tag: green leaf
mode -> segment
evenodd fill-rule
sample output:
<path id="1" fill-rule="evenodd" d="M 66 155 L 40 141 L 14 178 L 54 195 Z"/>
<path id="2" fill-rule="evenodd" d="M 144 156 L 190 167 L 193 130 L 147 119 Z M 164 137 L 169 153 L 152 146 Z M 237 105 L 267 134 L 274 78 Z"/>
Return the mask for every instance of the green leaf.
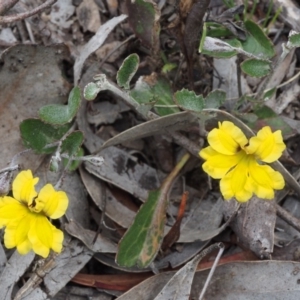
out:
<path id="1" fill-rule="evenodd" d="M 239 40 L 235 39 L 226 40 L 222 40 L 215 38 L 210 37 L 206 37 L 202 48 L 199 49 L 199 52 L 216 58 L 229 58 L 234 56 L 238 53 L 238 49 L 241 48 L 241 44 Z"/>
<path id="2" fill-rule="evenodd" d="M 205 99 L 205 108 L 214 108 L 212 109 L 218 108 L 223 105 L 226 99 L 226 92 L 216 89 L 209 93 Z"/>
<path id="3" fill-rule="evenodd" d="M 295 133 L 294 132 L 292 128 L 279 116 L 270 108 L 266 106 L 265 106 L 255 109 L 253 113 L 259 118 L 252 123 L 248 123 L 249 127 L 250 127 L 256 131 L 260 130 L 262 127 L 266 126 L 270 126 L 272 129 L 272 131 L 281 130 L 283 136 L 290 136 Z"/>
<path id="4" fill-rule="evenodd" d="M 165 74 L 171 71 L 177 67 L 177 64 L 175 63 L 169 63 L 165 64 L 162 68 L 162 73 Z"/>
<path id="5" fill-rule="evenodd" d="M 175 178 L 191 156 L 189 154 L 185 154 L 178 163 L 174 169 L 164 181 L 160 189 L 150 192 L 147 201 L 142 205 L 135 218 L 133 223 L 120 241 L 116 261 L 120 266 L 127 267 L 131 267 L 136 266 L 140 268 L 144 268 L 150 265 L 158 252 L 163 239 L 167 205 L 168 203 L 168 194 Z"/>
<path id="6" fill-rule="evenodd" d="M 199 53 L 202 53 L 203 49 L 204 51 L 204 46 L 205 40 L 207 36 L 207 32 L 208 28 L 207 29 L 207 24 L 208 23 L 204 22 L 201 36 L 199 47 L 198 49 Z"/>
<path id="7" fill-rule="evenodd" d="M 202 95 L 196 95 L 194 91 L 192 91 L 185 89 L 180 90 L 182 91 L 178 91 L 174 94 L 175 100 L 178 106 L 185 110 L 197 112 L 201 112 L 203 109 L 205 105 L 204 103 L 204 99 Z"/>
<path id="8" fill-rule="evenodd" d="M 140 77 L 136 84 L 134 88 L 130 93 L 133 98 L 140 104 L 148 104 L 152 103 L 154 105 L 166 105 L 166 106 L 170 105 L 174 106 L 172 89 L 168 80 L 161 76 L 159 76 L 155 73 L 151 74 L 152 75 Z M 176 107 L 165 108 L 163 107 L 155 107 L 155 111 L 161 116 L 175 113 L 181 111 Z"/>
<path id="9" fill-rule="evenodd" d="M 249 20 L 247 20 L 244 24 L 248 32 L 247 36 L 246 41 L 241 42 L 242 46 L 245 51 L 250 53 L 258 57 L 263 59 L 267 59 L 272 58 L 275 54 L 275 52 L 274 47 L 272 43 L 264 33 L 262 29 L 255 23 Z"/>
<path id="10" fill-rule="evenodd" d="M 289 34 L 287 46 L 290 49 L 296 47 L 300 47 L 300 33 L 295 31 L 291 30 Z"/>
<path id="11" fill-rule="evenodd" d="M 74 131 L 65 138 L 62 143 L 61 148 L 61 152 L 63 153 L 67 153 L 70 158 L 69 159 L 65 158 L 63 158 L 63 162 L 64 166 L 68 165 L 68 169 L 69 171 L 73 171 L 77 169 L 77 168 L 81 162 L 81 161 L 77 160 L 73 160 L 72 158 L 78 156 L 82 156 L 83 150 L 81 147 L 82 143 L 83 145 L 84 138 L 83 133 L 80 131 Z M 71 161 L 69 165 L 68 164 L 71 159 Z"/>
<path id="12" fill-rule="evenodd" d="M 92 82 L 90 83 L 89 83 L 85 86 L 83 94 L 85 99 L 89 101 L 94 100 L 97 96 L 101 89 L 96 83 Z"/>
<path id="13" fill-rule="evenodd" d="M 69 160 L 65 158 L 63 158 L 63 163 L 66 167 L 68 163 L 68 166 L 68 171 L 72 171 L 71 172 L 76 170 L 79 166 L 81 164 L 82 160 L 72 160 L 70 164 L 69 165 L 68 162 L 69 162 Z M 78 151 L 75 156 L 76 157 L 82 157 L 84 154 L 84 150 L 80 147 Z"/>
<path id="14" fill-rule="evenodd" d="M 264 100 L 267 101 L 269 99 L 276 93 L 277 89 L 277 87 L 276 89 L 275 87 L 271 89 L 266 92 L 265 93 L 263 97 Z"/>
<path id="15" fill-rule="evenodd" d="M 237 117 L 245 123 L 247 123 L 247 124 L 256 122 L 258 119 L 257 115 L 256 115 L 253 113 L 235 113 Z"/>
<path id="16" fill-rule="evenodd" d="M 61 149 L 62 153 L 66 153 L 70 156 L 76 155 L 77 154 L 79 149 L 83 142 L 84 138 L 83 133 L 80 131 L 75 131 L 71 133 L 63 140 L 61 147 Z"/>
<path id="17" fill-rule="evenodd" d="M 138 267 L 143 268 L 149 265 L 155 257 L 159 249 L 157 246 L 161 244 L 162 240 L 166 213 L 165 209 L 160 211 L 157 210 L 158 205 L 161 195 L 161 191 L 157 190 L 149 192 L 149 197 L 138 212 L 132 225 L 127 231 L 119 244 L 119 248 L 116 260 L 119 265 L 125 267 L 132 267 L 136 265 Z"/>
<path id="18" fill-rule="evenodd" d="M 129 89 L 130 87 L 130 82 L 133 77 L 138 69 L 139 63 L 139 57 L 137 54 L 133 53 L 126 57 L 122 64 L 117 73 L 117 82 L 120 87 L 124 87 L 125 89 Z"/>
<path id="19" fill-rule="evenodd" d="M 79 108 L 81 101 L 80 88 L 78 87 L 74 87 L 70 93 L 69 96 L 67 105 L 49 105 L 42 107 L 39 111 L 39 116 L 42 121 L 55 125 L 62 125 L 71 122 L 72 120 L 75 116 Z"/>
<path id="20" fill-rule="evenodd" d="M 209 22 L 205 22 L 206 25 L 207 23 L 207 36 L 214 37 L 218 37 L 222 38 L 223 37 L 227 37 L 233 34 L 226 28 L 222 25 L 217 23 Z"/>
<path id="21" fill-rule="evenodd" d="M 263 60 L 251 59 L 247 59 L 249 60 L 245 60 L 241 65 L 241 70 L 248 75 L 253 77 L 257 77 L 258 78 L 263 77 L 269 74 L 271 70 L 271 62 L 270 62 Z"/>
<path id="22" fill-rule="evenodd" d="M 49 170 L 52 172 L 58 172 L 59 168 L 59 159 L 57 157 L 53 156 L 52 157 L 50 163 Z"/>
<path id="23" fill-rule="evenodd" d="M 55 127 L 49 124 L 47 124 L 38 119 L 27 119 L 21 122 L 20 127 L 21 137 L 25 146 L 26 147 L 32 149 L 37 153 L 44 153 L 46 154 L 53 153 L 57 147 L 45 148 L 46 145 L 51 144 L 61 139 L 64 134 L 69 130 L 71 124 L 67 124 L 62 126 Z"/>

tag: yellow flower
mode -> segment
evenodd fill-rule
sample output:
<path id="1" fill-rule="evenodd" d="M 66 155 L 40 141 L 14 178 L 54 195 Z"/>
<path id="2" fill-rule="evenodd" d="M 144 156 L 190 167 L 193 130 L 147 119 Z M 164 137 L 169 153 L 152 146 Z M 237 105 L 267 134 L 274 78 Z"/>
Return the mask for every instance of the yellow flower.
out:
<path id="1" fill-rule="evenodd" d="M 55 219 L 59 218 L 64 215 L 68 205 L 68 198 L 65 192 L 61 191 L 56 191 L 51 184 L 46 184 L 38 194 L 35 190 L 35 186 L 40 178 L 33 178 L 31 170 L 22 171 L 18 174 L 13 182 L 12 187 L 13 197 L 7 196 L 0 198 L 0 227 L 5 226 L 4 243 L 7 248 L 17 247 L 19 254 L 26 254 L 31 250 L 45 258 L 49 255 L 50 248 L 56 252 L 61 252 L 63 239 L 63 232 L 51 224 L 48 218 Z"/>
<path id="2" fill-rule="evenodd" d="M 281 190 L 284 186 L 284 180 L 282 175 L 263 163 L 270 163 L 275 161 L 279 158 L 286 147 L 284 143 L 280 130 L 273 133 L 268 126 L 261 129 L 255 137 L 251 137 L 249 141 L 241 130 L 231 122 L 225 120 L 223 123 L 219 122 L 219 127 L 212 130 L 208 135 L 208 140 L 209 146 L 201 150 L 199 154 L 205 161 L 202 167 L 205 172 L 215 179 L 221 179 L 220 184 L 220 189 L 223 196 L 227 201 L 234 196 L 240 202 L 247 202 L 255 193 L 259 198 L 270 199 L 274 198 L 274 190 Z"/>

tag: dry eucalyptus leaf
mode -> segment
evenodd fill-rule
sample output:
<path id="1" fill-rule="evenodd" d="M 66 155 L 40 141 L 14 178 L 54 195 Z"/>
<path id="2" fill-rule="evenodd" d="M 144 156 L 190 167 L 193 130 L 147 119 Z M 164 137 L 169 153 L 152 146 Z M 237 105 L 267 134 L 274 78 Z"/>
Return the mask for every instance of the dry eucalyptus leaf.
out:
<path id="1" fill-rule="evenodd" d="M 210 241 L 196 241 L 196 242 L 181 244 L 177 244 L 176 250 L 172 252 L 156 262 L 154 262 L 155 266 L 159 269 L 163 269 L 167 262 L 173 269 L 183 265 L 185 263 L 191 259 L 198 253 L 204 249 L 209 242 Z"/>
<path id="2" fill-rule="evenodd" d="M 121 203 L 117 201 L 113 194 L 106 188 L 106 193 L 105 214 L 111 219 L 119 225 L 127 229 L 131 224 L 134 218 L 135 214 L 132 210 L 129 209 Z M 84 168 L 80 168 L 80 174 L 83 182 L 88 192 L 93 200 L 97 206 L 101 209 L 103 204 L 102 203 L 103 192 L 101 188 L 101 183 L 99 179 L 87 172 Z M 105 188 L 107 187 L 102 187 Z"/>
<path id="3" fill-rule="evenodd" d="M 207 234 L 219 228 L 223 218 L 223 204 L 224 202 L 220 196 L 218 199 L 213 199 L 211 196 L 206 199 L 201 200 L 199 199 L 193 199 L 192 204 L 189 209 L 189 213 L 186 218 L 182 222 L 180 232 L 180 237 L 178 241 L 184 243 L 193 242 L 199 240 L 203 241 L 208 240 L 214 236 L 208 236 Z M 216 230 L 217 234 L 220 233 Z"/>
<path id="4" fill-rule="evenodd" d="M 85 46 L 83 46 L 78 57 L 77 58 L 74 65 L 74 81 L 75 85 L 77 85 L 79 81 L 83 65 L 87 58 L 100 47 L 101 47 L 109 34 L 117 25 L 127 18 L 127 16 L 125 15 L 120 15 L 120 16 L 112 18 L 100 27 L 96 33 L 89 41 Z"/>
<path id="5" fill-rule="evenodd" d="M 300 287 L 299 286 L 299 277 L 300 263 L 296 262 L 272 261 L 257 261 L 253 262 L 242 262 L 230 263 L 217 267 L 211 281 L 205 294 L 205 299 L 240 300 L 256 300 L 261 299 L 265 300 L 284 299 L 295 300 L 299 298 Z M 194 279 L 191 297 L 193 299 L 198 299 L 208 274 L 209 270 L 201 272 L 197 272 Z"/>
<path id="6" fill-rule="evenodd" d="M 191 229 L 189 233 L 185 233 L 183 229 L 182 236 L 179 240 L 178 242 L 183 242 L 191 240 L 193 240 L 208 241 L 222 232 L 227 228 L 231 221 L 234 217 L 239 207 L 240 206 L 236 206 L 231 213 L 233 214 L 226 220 L 226 222 L 219 227 L 216 227 L 216 222 L 220 216 L 217 215 L 213 217 L 212 216 L 214 225 L 212 224 L 211 228 L 207 226 L 210 224 L 210 221 L 205 221 L 202 225 L 206 226 L 206 229 L 198 229 L 196 228 L 195 230 Z"/>
<path id="7" fill-rule="evenodd" d="M 67 60 L 69 56 L 69 52 L 66 46 L 62 45 L 55 45 L 48 47 L 37 45 L 16 45 L 3 52 L 1 56 L 0 77 L 0 105 L 1 109 L 0 114 L 0 133 L 1 139 L 0 150 L 1 154 L 0 163 L 0 167 L 5 167 L 12 157 L 25 149 L 20 138 L 19 125 L 21 121 L 27 118 L 37 117 L 38 109 L 42 106 L 49 104 L 63 104 L 67 98 L 70 90 L 70 84 L 63 78 L 62 61 Z M 42 158 L 30 152 L 20 158 L 20 162 L 25 168 L 29 168 L 35 170 L 41 162 Z"/>
<path id="8" fill-rule="evenodd" d="M 36 254 L 32 251 L 28 253 L 28 254 L 24 256 L 20 255 L 17 251 L 15 251 L 9 260 L 3 271 L 2 270 L 0 278 L 1 284 L 1 299 L 6 300 L 11 300 L 12 298 L 12 294 L 14 286 L 17 283 L 27 270 L 32 262 L 33 262 L 35 255 Z"/>
<path id="9" fill-rule="evenodd" d="M 177 271 L 160 292 L 153 300 L 163 300 L 167 299 L 180 300 L 190 300 L 190 294 L 193 280 L 195 272 L 196 272 L 197 266 L 203 255 L 199 254 L 196 256 L 179 270 Z"/>
<path id="10" fill-rule="evenodd" d="M 70 221 L 65 227 L 66 231 L 71 235 L 77 238 L 83 242 L 88 248 L 94 252 L 116 253 L 117 251 L 117 245 L 113 243 L 109 240 L 101 235 L 102 234 L 97 234 L 97 238 L 95 242 L 94 241 L 95 236 L 96 232 L 89 230 L 85 229 L 79 225 L 80 224 L 75 221 Z"/>
<path id="11" fill-rule="evenodd" d="M 167 133 L 172 131 L 185 128 L 193 123 L 197 122 L 197 116 L 193 115 L 186 111 L 185 112 L 181 112 L 174 114 L 169 115 L 153 120 L 147 121 L 143 123 L 133 127 L 125 131 L 110 139 L 104 143 L 103 147 L 113 146 L 124 142 L 157 134 Z"/>
<path id="12" fill-rule="evenodd" d="M 157 171 L 149 166 L 138 162 L 129 154 L 125 151 L 114 147 L 103 149 L 99 154 L 104 158 L 105 163 L 100 168 L 95 166 L 88 162 L 85 162 L 84 165 L 88 172 L 105 181 L 111 183 L 143 201 L 147 199 L 149 190 L 153 190 L 159 187 L 160 183 L 158 179 Z"/>
<path id="13" fill-rule="evenodd" d="M 241 300 L 256 300 L 261 299 L 265 300 L 284 299 L 295 300 L 299 299 L 300 285 L 299 287 L 300 262 L 268 261 L 259 261 L 257 262 L 242 262 L 230 263 L 217 267 L 203 299 Z M 134 299 L 145 300 L 153 300 L 176 272 L 161 273 L 146 280 L 133 288 L 118 298 L 118 300 L 130 300 Z M 210 270 L 196 272 L 191 290 L 190 299 L 198 299 Z"/>

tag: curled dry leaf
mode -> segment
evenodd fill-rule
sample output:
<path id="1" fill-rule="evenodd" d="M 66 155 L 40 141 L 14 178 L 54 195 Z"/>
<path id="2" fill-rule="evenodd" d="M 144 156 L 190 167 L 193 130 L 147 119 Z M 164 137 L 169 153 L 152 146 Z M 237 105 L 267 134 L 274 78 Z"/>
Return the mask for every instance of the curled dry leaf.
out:
<path id="1" fill-rule="evenodd" d="M 97 31 L 101 24 L 100 16 L 98 7 L 94 0 L 84 0 L 78 7 L 76 10 L 77 17 L 80 24 L 83 28 L 84 32 L 86 31 L 97 32 Z"/>
<path id="2" fill-rule="evenodd" d="M 271 202 L 254 197 L 248 202 L 241 205 L 237 214 L 231 223 L 230 226 L 236 234 L 241 245 L 247 249 L 251 249 L 259 258 L 269 258 L 273 251 L 274 243 L 274 233 L 276 218 L 276 210 Z M 224 215 L 226 220 L 232 213 L 232 211 L 237 204 L 235 200 L 225 201 L 224 206 Z"/>
<path id="3" fill-rule="evenodd" d="M 133 30 L 136 35 L 142 42 L 146 46 L 152 49 L 154 53 L 158 53 L 160 46 L 159 42 L 160 22 L 160 12 L 155 1 L 151 0 L 135 0 L 137 1 L 126 0 L 126 4 L 128 12 L 129 18 L 129 22 Z"/>

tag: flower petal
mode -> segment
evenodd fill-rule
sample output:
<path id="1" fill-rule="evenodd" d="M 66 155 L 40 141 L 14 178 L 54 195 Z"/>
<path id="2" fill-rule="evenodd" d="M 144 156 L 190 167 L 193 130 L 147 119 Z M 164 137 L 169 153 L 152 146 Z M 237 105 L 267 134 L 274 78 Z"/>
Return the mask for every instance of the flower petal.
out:
<path id="1" fill-rule="evenodd" d="M 274 170 L 270 166 L 264 165 L 259 165 L 256 161 L 252 161 L 249 165 L 249 172 L 253 187 L 254 187 L 254 191 L 257 196 L 264 199 L 274 199 L 274 189 L 278 190 L 283 189 L 285 184 L 282 174 Z"/>
<path id="2" fill-rule="evenodd" d="M 25 217 L 17 221 L 13 222 L 12 222 L 6 227 L 4 237 L 4 243 L 6 247 L 6 248 L 11 249 L 9 248 L 17 247 L 18 252 L 23 255 L 27 254 L 32 248 L 31 244 L 28 238 L 28 232 L 34 219 L 31 213 L 28 213 Z"/>
<path id="3" fill-rule="evenodd" d="M 28 209 L 18 201 L 11 197 L 7 196 L 0 198 L 0 226 L 6 226 L 12 221 L 17 219 L 21 219 L 28 213 Z"/>
<path id="4" fill-rule="evenodd" d="M 64 215 L 68 206 L 68 198 L 66 193 L 62 191 L 56 191 L 52 185 L 50 184 L 46 184 L 40 191 L 37 199 L 35 200 L 37 204 L 37 206 L 41 206 L 40 203 L 43 203 L 43 212 L 49 217 L 53 219 L 55 219 L 59 218 L 63 215 Z"/>
<path id="5" fill-rule="evenodd" d="M 259 157 L 263 161 L 269 163 L 276 161 L 282 154 L 286 147 L 283 141 L 282 135 L 280 130 L 272 133 L 270 126 L 263 127 L 258 133 L 256 137 L 252 137 L 249 142 L 249 146 L 245 147 L 245 150 L 250 154 L 254 154 Z"/>
<path id="6" fill-rule="evenodd" d="M 230 198 L 235 197 L 237 201 L 242 202 L 246 202 L 252 197 L 253 193 L 253 187 L 250 180 L 248 176 L 248 164 L 249 158 L 244 156 L 244 159 L 239 162 L 239 164 L 223 177 L 220 182 L 220 189 L 223 196 L 225 200 L 229 200 Z"/>
<path id="7" fill-rule="evenodd" d="M 216 151 L 222 154 L 229 155 L 234 155 L 249 142 L 243 132 L 236 126 L 232 122 L 224 121 L 223 123 L 219 122 L 219 127 L 212 130 L 208 135 L 207 139 L 210 146 Z"/>
<path id="8" fill-rule="evenodd" d="M 31 170 L 26 170 L 28 171 L 22 171 L 18 174 L 14 180 L 12 185 L 13 195 L 15 199 L 24 202 L 29 203 L 37 194 L 34 187 L 37 183 L 39 180 L 39 178 L 33 178 L 33 176 Z"/>
<path id="9" fill-rule="evenodd" d="M 203 149 L 199 152 L 199 154 L 203 159 L 207 160 L 202 166 L 203 170 L 213 178 L 215 179 L 219 179 L 225 176 L 226 173 L 239 162 L 246 153 L 243 150 L 238 153 L 235 155 L 225 155 L 220 153 L 216 151 L 211 147 L 210 146 Z"/>
<path id="10" fill-rule="evenodd" d="M 34 225 L 32 225 L 29 231 L 28 236 L 30 241 L 32 245 L 33 251 L 38 254 L 45 258 L 49 255 L 50 248 L 57 252 L 60 252 L 62 248 L 63 237 L 63 233 L 52 225 L 46 217 L 38 214 L 36 214 Z"/>
<path id="11" fill-rule="evenodd" d="M 53 232 L 53 239 L 51 247 L 52 250 L 58 253 L 59 253 L 63 250 L 62 249 L 63 244 L 62 246 L 64 236 L 62 231 L 56 228 L 54 227 L 56 226 L 52 226 Z"/>

